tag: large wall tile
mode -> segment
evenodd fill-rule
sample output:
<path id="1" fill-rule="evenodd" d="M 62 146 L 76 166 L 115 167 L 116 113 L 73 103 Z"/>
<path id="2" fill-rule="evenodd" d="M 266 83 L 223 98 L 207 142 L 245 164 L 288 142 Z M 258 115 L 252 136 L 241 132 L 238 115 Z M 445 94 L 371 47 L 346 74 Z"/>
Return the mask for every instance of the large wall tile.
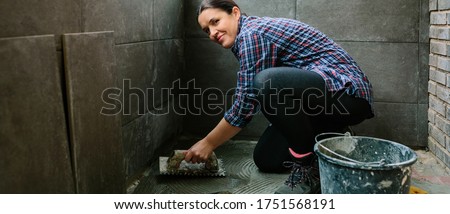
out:
<path id="1" fill-rule="evenodd" d="M 183 135 L 191 135 L 195 136 L 204 137 L 218 124 L 223 117 L 223 115 L 186 115 L 183 119 Z"/>
<path id="2" fill-rule="evenodd" d="M 82 16 L 83 32 L 106 31 L 115 31 L 115 39 L 117 44 L 145 41 L 150 40 L 154 38 L 153 5 L 154 1 L 142 0 L 131 0 L 127 1 L 111 0 L 99 0 L 95 1 L 81 0 L 82 10 Z"/>
<path id="3" fill-rule="evenodd" d="M 230 108 L 233 102 L 233 94 L 225 95 L 220 90 L 213 90 L 209 91 L 202 89 L 203 94 L 202 97 L 190 97 L 188 103 L 183 105 L 183 109 L 187 109 L 188 114 L 184 117 L 183 124 L 183 131 L 191 135 L 200 136 L 206 136 L 217 124 L 223 117 L 225 112 Z M 259 113 L 254 116 L 252 120 L 235 138 L 236 139 L 257 140 L 267 127 L 268 126 L 268 122 L 263 114 Z M 214 95 L 214 99 L 208 97 L 209 93 L 207 92 L 212 92 Z"/>
<path id="4" fill-rule="evenodd" d="M 162 40 L 159 41 L 121 45 L 116 46 L 116 50 L 119 74 L 119 84 L 122 91 L 122 124 L 126 124 L 139 116 L 141 116 L 154 109 L 159 108 L 162 102 L 169 100 L 169 93 L 173 83 L 177 81 L 180 77 L 181 71 L 183 68 L 183 42 L 180 40 Z"/>
<path id="5" fill-rule="evenodd" d="M 124 147 L 124 156 L 125 172 L 127 181 L 130 182 L 130 180 L 135 179 L 138 174 L 144 169 L 150 158 L 154 149 L 154 144 L 151 138 L 149 119 L 147 115 L 144 115 L 132 121 L 123 127 L 122 132 Z"/>
<path id="6" fill-rule="evenodd" d="M 174 147 L 175 143 L 174 141 L 181 132 L 182 130 L 182 125 L 183 115 L 179 114 L 175 110 L 179 104 L 179 100 L 176 98 L 165 102 L 161 109 L 151 111 L 149 115 L 149 130 L 152 142 L 154 143 L 152 154 L 149 158 L 154 161 L 158 160 L 158 156 L 161 155 L 160 152 Z"/>
<path id="7" fill-rule="evenodd" d="M 415 147 L 425 146 L 426 142 L 418 142 L 418 129 L 417 131 L 418 123 L 418 104 L 394 103 L 375 103 L 374 107 L 376 116 L 373 118 L 365 121 L 354 127 L 356 134 L 362 136 L 367 136 L 391 140 L 408 146 Z"/>
<path id="8" fill-rule="evenodd" d="M 427 104 L 428 102 L 428 91 L 429 69 L 429 64 L 430 44 L 428 43 L 420 43 L 419 46 L 419 76 L 418 81 L 419 79 L 418 92 L 418 103 L 421 104 Z"/>
<path id="9" fill-rule="evenodd" d="M 417 103 L 418 85 L 418 62 L 418 45 L 411 43 L 380 43 L 346 42 L 341 42 L 342 47 L 353 57 L 367 75 L 373 86 L 375 101 L 384 102 L 394 102 Z"/>
<path id="10" fill-rule="evenodd" d="M 423 146 L 423 147 L 427 145 L 428 131 L 428 104 L 418 104 L 418 108 L 417 117 L 418 117 L 417 124 L 418 137 L 417 141 L 419 146 Z"/>
<path id="11" fill-rule="evenodd" d="M 204 88 L 218 88 L 221 90 L 226 91 L 235 87 L 236 83 L 237 74 L 239 67 L 238 61 L 230 50 L 225 49 L 209 40 L 210 39 L 186 39 L 185 59 L 186 65 L 186 70 L 182 77 L 185 82 L 194 79 L 197 87 Z"/>
<path id="12" fill-rule="evenodd" d="M 430 21 L 430 10 L 429 12 L 430 6 L 430 1 L 428 0 L 420 0 L 420 22 L 419 27 L 420 25 L 419 32 L 419 42 L 424 43 L 429 43 L 429 39 Z"/>
<path id="13" fill-rule="evenodd" d="M 58 66 L 54 36 L 34 36 L 5 39 L 0 39 L 0 158 L 0 193 L 39 193 L 43 194 L 50 193 L 75 193 L 75 187 L 72 176 L 72 167 L 70 161 L 70 155 L 67 125 L 64 109 L 61 81 L 61 71 Z M 4 9 L 2 4 L 0 11 Z"/>
<path id="14" fill-rule="evenodd" d="M 207 35 L 201 30 L 201 28 L 198 23 L 197 18 L 197 10 L 202 0 L 184 0 L 185 9 L 184 12 L 184 16 L 185 24 L 184 22 L 185 28 L 185 33 L 186 37 L 190 38 L 195 37 L 205 37 L 206 39 Z"/>
<path id="15" fill-rule="evenodd" d="M 143 170 L 147 168 L 150 162 L 157 160 L 160 150 L 164 148 L 172 148 L 174 145 L 170 143 L 172 139 L 179 134 L 182 124 L 181 120 L 182 116 L 175 113 L 173 110 L 178 103 L 174 100 L 167 102 L 165 106 L 159 111 L 152 111 L 143 116 L 139 117 L 123 127 L 123 136 L 125 160 L 126 174 L 128 182 L 139 177 Z"/>
<path id="16" fill-rule="evenodd" d="M 148 84 L 150 81 L 151 74 L 154 73 L 156 60 L 154 49 L 155 43 L 153 42 L 147 42 L 143 43 L 138 43 L 118 45 L 115 48 L 117 63 L 119 87 L 122 91 L 121 95 L 122 99 L 121 112 L 123 125 L 127 124 L 138 117 L 146 114 L 148 109 L 147 102 L 147 88 L 151 87 Z"/>
<path id="17" fill-rule="evenodd" d="M 67 34 L 63 35 L 63 42 L 69 111 L 70 131 L 74 164 L 75 168 L 77 187 L 78 193 L 121 193 L 125 192 L 124 180 L 123 151 L 120 114 L 108 115 L 102 113 L 102 109 L 106 107 L 103 94 L 104 90 L 118 87 L 115 57 L 114 52 L 114 37 L 112 32 L 100 32 L 96 33 Z"/>
<path id="18" fill-rule="evenodd" d="M 153 16 L 152 21 L 154 22 L 154 26 L 153 30 L 154 34 L 153 39 L 164 39 L 179 38 L 183 38 L 184 34 L 184 0 L 154 0 L 153 12 Z"/>
<path id="19" fill-rule="evenodd" d="M 279 17 L 295 19 L 296 15 L 296 0 L 234 0 L 240 7 L 242 12 L 247 14 L 249 16 L 257 16 L 264 17 L 262 16 L 275 17 Z"/>
<path id="20" fill-rule="evenodd" d="M 418 42 L 419 20 L 419 0 L 332 0 L 297 0 L 297 19 L 298 19 L 320 30 L 335 40 L 342 41 L 378 41 L 401 42 Z"/>
<path id="21" fill-rule="evenodd" d="M 155 42 L 154 56 L 155 64 L 155 69 L 148 74 L 149 74 L 146 85 L 154 92 L 148 94 L 148 104 L 150 110 L 159 109 L 160 105 L 171 98 L 167 96 L 171 88 L 178 82 L 180 82 L 181 74 L 184 67 L 184 44 L 182 40 L 164 40 Z"/>
<path id="22" fill-rule="evenodd" d="M 0 1 L 0 37 L 8 37 L 25 36 L 38 35 L 53 34 L 60 35 L 64 33 L 80 32 L 81 28 L 81 9 L 78 1 L 66 0 L 48 0 L 34 1 L 22 0 L 8 1 Z M 57 44 L 57 48 L 60 49 L 60 37 L 56 35 L 55 39 Z"/>
<path id="23" fill-rule="evenodd" d="M 201 94 L 197 96 L 191 95 L 186 99 L 181 104 L 182 109 L 180 110 L 181 114 L 187 113 L 183 121 L 184 132 L 189 134 L 203 137 L 211 131 L 223 117 L 225 113 L 232 104 L 233 100 L 232 101 L 233 96 L 224 94 L 221 90 L 217 89 L 200 89 Z"/>

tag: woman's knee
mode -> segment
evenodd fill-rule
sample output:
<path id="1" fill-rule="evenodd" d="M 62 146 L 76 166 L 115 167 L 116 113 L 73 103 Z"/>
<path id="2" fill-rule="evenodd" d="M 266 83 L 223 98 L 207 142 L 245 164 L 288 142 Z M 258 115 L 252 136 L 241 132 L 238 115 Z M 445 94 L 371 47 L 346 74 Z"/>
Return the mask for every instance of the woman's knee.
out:
<path id="1" fill-rule="evenodd" d="M 263 70 L 257 74 L 256 75 L 254 79 L 254 83 L 257 89 L 258 88 L 263 88 L 265 83 L 266 84 L 269 83 L 271 81 L 279 75 L 284 76 L 285 71 L 286 72 L 295 72 L 299 71 L 299 69 L 290 67 L 273 67 Z"/>
<path id="2" fill-rule="evenodd" d="M 266 157 L 258 156 L 258 154 L 254 154 L 253 157 L 254 162 L 258 169 L 263 172 L 271 173 L 275 173 L 279 172 L 286 171 L 286 168 L 284 167 L 282 162 L 274 161 L 275 160 L 270 160 L 270 158 Z"/>
<path id="3" fill-rule="evenodd" d="M 257 89 L 263 89 L 265 84 L 270 81 L 272 77 L 271 78 L 274 68 L 270 68 L 265 70 L 264 70 L 258 73 L 254 78 L 254 87 Z"/>
<path id="4" fill-rule="evenodd" d="M 284 161 L 290 160 L 288 149 L 288 144 L 287 142 L 280 132 L 271 125 L 269 125 L 262 135 L 255 147 L 253 153 L 253 159 L 255 164 L 261 171 L 266 172 L 280 172 L 285 170 L 283 165 Z"/>

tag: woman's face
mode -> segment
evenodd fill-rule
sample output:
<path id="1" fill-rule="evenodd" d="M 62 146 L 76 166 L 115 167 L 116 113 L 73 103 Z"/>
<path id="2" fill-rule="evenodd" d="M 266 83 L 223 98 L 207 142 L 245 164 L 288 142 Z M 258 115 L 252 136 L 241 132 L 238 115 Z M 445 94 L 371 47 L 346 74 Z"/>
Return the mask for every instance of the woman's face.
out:
<path id="1" fill-rule="evenodd" d="M 238 24 L 240 16 L 240 11 L 238 7 L 234 7 L 231 14 L 228 13 L 220 9 L 214 9 L 212 8 L 202 11 L 198 17 L 198 22 L 201 26 L 202 30 L 208 34 L 210 39 L 225 48 L 230 48 L 234 45 L 235 39 L 237 35 L 238 29 Z"/>

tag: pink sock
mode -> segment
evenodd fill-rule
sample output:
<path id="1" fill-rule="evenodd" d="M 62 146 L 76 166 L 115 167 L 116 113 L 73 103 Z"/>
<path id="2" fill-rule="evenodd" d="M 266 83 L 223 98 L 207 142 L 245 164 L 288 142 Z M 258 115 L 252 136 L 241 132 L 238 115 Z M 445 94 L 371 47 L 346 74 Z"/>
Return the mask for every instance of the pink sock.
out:
<path id="1" fill-rule="evenodd" d="M 299 154 L 295 152 L 290 148 L 289 149 L 289 150 L 292 156 L 298 159 L 304 158 L 305 157 L 311 154 L 313 153 L 311 152 L 309 152 L 305 154 Z"/>

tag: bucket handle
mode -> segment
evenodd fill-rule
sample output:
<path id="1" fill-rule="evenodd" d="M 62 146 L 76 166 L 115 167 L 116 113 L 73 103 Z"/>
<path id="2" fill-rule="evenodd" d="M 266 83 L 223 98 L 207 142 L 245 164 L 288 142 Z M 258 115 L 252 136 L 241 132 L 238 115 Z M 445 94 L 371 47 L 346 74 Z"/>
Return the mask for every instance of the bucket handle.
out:
<path id="1" fill-rule="evenodd" d="M 338 153 L 337 153 L 326 147 L 321 144 L 318 144 L 319 146 L 332 154 L 344 160 L 346 160 L 354 163 L 366 165 L 364 164 L 370 164 L 370 165 L 374 164 L 374 166 L 382 166 L 386 165 L 386 160 L 384 159 L 378 160 L 380 161 L 370 162 L 361 162 L 344 156 Z M 318 137 L 328 135 L 336 135 L 340 136 L 351 137 L 351 134 L 348 132 L 344 133 L 346 134 L 338 133 L 333 133 L 329 132 L 331 133 L 324 133 L 318 134 L 315 138 L 316 144 L 318 141 Z"/>
<path id="2" fill-rule="evenodd" d="M 341 136 L 349 137 L 351 136 L 350 132 L 346 132 L 345 134 L 342 133 L 328 132 L 326 133 L 321 133 L 317 135 L 316 134 L 315 140 L 316 144 L 318 141 L 318 137 L 330 135 L 334 135 Z"/>
<path id="3" fill-rule="evenodd" d="M 382 166 L 386 165 L 386 160 L 384 159 L 378 160 L 380 161 L 370 162 L 361 162 L 344 156 L 338 153 L 337 153 L 326 147 L 321 144 L 318 145 L 320 146 L 327 151 L 340 158 L 354 163 L 366 165 L 367 164 L 371 165 L 374 164 L 374 166 Z"/>

